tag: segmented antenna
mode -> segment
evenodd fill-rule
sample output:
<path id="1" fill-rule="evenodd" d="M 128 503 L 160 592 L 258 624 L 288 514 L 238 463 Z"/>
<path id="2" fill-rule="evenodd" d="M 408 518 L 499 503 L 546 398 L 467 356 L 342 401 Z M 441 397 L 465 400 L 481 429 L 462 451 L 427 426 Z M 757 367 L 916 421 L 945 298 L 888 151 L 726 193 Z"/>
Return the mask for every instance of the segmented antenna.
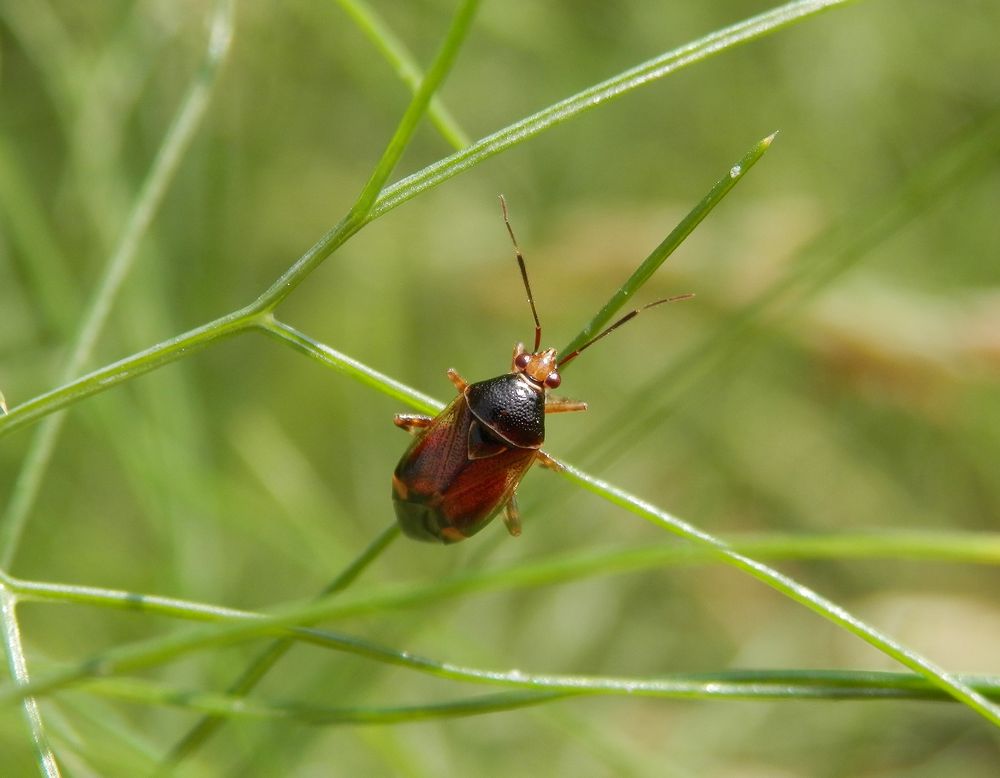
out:
<path id="1" fill-rule="evenodd" d="M 558 359 L 557 364 L 560 368 L 575 358 L 586 349 L 647 309 L 662 304 L 686 300 L 694 297 L 693 292 L 658 300 L 647 304 L 628 313 L 577 349 Z"/>
<path id="2" fill-rule="evenodd" d="M 535 325 L 535 335 L 532 353 L 538 352 L 541 341 L 541 327 L 529 282 L 524 258 L 514 234 L 509 218 L 507 204 L 502 193 L 499 197 L 503 218 L 514 248 L 520 271 Z"/>

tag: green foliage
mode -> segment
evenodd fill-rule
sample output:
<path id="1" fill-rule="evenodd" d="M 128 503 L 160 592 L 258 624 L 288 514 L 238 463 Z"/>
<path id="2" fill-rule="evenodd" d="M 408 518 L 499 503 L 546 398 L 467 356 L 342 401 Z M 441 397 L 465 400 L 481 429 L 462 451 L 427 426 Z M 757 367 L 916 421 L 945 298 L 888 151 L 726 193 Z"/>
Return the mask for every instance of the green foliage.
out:
<path id="1" fill-rule="evenodd" d="M 0 575 L 0 624 L 10 675 L 0 688 L 0 771 L 136 775 L 166 762 L 186 774 L 627 774 L 771 772 L 993 775 L 1000 674 L 994 658 L 1000 615 L 989 596 L 1000 555 L 1000 514 L 996 190 L 1000 116 L 995 103 L 997 9 L 969 0 L 957 4 L 863 3 L 795 1 L 739 22 L 745 3 L 538 4 L 303 2 L 275 9 L 220 0 L 210 9 L 159 0 L 76 5 L 0 2 L 0 279 Z M 441 408 L 449 365 L 475 380 L 506 370 L 511 342 L 530 337 L 530 320 L 495 199 L 507 194 L 549 345 L 580 329 L 570 350 L 628 307 L 693 289 L 697 301 L 653 310 L 577 360 L 564 391 L 591 402 L 588 415 L 551 420 L 546 450 L 573 463 L 559 476 L 532 471 L 519 490 L 526 533 L 513 542 L 498 525 L 460 546 L 441 548 L 401 540 L 390 516 L 388 474 L 407 442 L 389 422 L 393 411 Z"/>

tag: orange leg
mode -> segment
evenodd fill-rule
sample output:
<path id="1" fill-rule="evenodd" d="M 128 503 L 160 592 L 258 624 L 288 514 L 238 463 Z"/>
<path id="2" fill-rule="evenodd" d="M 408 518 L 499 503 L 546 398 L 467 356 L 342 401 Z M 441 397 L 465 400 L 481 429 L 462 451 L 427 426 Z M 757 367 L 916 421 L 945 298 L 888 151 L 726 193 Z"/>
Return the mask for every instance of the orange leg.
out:
<path id="1" fill-rule="evenodd" d="M 520 536 L 521 530 L 520 513 L 516 502 L 516 498 L 513 495 L 504 508 L 504 521 L 510 535 L 514 537 Z"/>
<path id="2" fill-rule="evenodd" d="M 551 396 L 546 397 L 545 413 L 557 413 L 568 412 L 585 411 L 588 407 L 586 402 L 570 400 L 566 398 Z"/>
<path id="3" fill-rule="evenodd" d="M 416 434 L 418 430 L 423 429 L 429 426 L 433 420 L 431 417 L 422 415 L 408 414 L 396 414 L 393 420 L 395 425 L 412 434 Z"/>
<path id="4" fill-rule="evenodd" d="M 468 385 L 468 383 L 453 369 L 449 368 L 447 372 L 447 377 L 455 387 L 460 394 L 464 392 Z"/>
<path id="5" fill-rule="evenodd" d="M 536 458 L 540 466 L 547 468 L 555 472 L 559 472 L 563 470 L 563 466 L 555 459 L 543 451 L 539 449 L 536 453 Z"/>

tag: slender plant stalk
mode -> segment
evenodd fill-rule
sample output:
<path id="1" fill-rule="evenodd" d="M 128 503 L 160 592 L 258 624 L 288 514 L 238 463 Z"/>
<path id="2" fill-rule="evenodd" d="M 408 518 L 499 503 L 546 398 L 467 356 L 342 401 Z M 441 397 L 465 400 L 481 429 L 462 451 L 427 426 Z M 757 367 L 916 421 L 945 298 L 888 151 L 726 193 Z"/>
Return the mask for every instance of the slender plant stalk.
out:
<path id="1" fill-rule="evenodd" d="M 531 137 L 587 110 L 672 73 L 680 68 L 708 58 L 748 41 L 776 31 L 852 0 L 797 0 L 681 47 L 577 94 L 486 137 L 461 152 L 452 155 L 384 189 L 360 223 L 345 217 L 306 252 L 254 303 L 131 357 L 124 359 L 12 408 L 7 416 L 0 418 L 0 437 L 57 410 L 134 376 L 184 356 L 186 352 L 176 347 L 178 343 L 194 341 L 200 346 L 211 341 L 215 330 L 220 338 L 254 325 L 258 315 L 272 310 L 308 274 L 363 226 L 420 193 Z"/>
<path id="2" fill-rule="evenodd" d="M 0 419 L 0 435 L 80 399 L 159 366 L 228 335 L 258 327 L 274 338 L 323 360 L 383 391 L 429 410 L 441 405 L 324 346 L 273 318 L 271 312 L 308 274 L 365 224 L 419 193 L 552 126 L 670 72 L 848 1 L 794 2 L 690 44 L 545 109 L 385 189 L 385 185 L 465 37 L 477 3 L 471 0 L 461 6 L 438 55 L 424 78 L 380 162 L 348 215 L 311 249 L 253 304 L 18 406 Z M 211 612 L 234 622 L 221 629 L 205 629 L 107 652 L 91 662 L 34 680 L 15 674 L 15 685 L 0 687 L 0 699 L 21 699 L 27 713 L 36 693 L 53 690 L 86 677 L 120 673 L 176 658 L 187 651 L 262 635 L 285 635 L 290 628 L 297 638 L 330 645 L 330 634 L 300 627 L 321 618 L 345 617 L 370 607 L 363 596 L 335 602 L 328 596 L 313 604 L 291 608 L 269 618 L 219 609 Z M 651 521 L 693 541 L 863 639 L 924 677 L 930 685 L 971 707 L 992 722 L 1000 725 L 1000 709 L 985 696 L 994 690 L 980 689 L 967 679 L 951 675 L 867 625 L 833 603 L 778 572 L 732 549 L 720 540 L 568 465 L 564 473 L 569 479 Z M 13 613 L 15 599 L 5 587 L 3 609 L 6 646 L 11 667 L 22 654 Z M 0 555 L 10 561 L 20 529 L 0 537 Z M 205 698 L 198 703 L 211 713 L 227 712 L 228 698 Z M 520 683 L 524 676 L 477 671 L 471 674 L 499 682 Z M 646 262 L 662 262 L 673 248 L 670 236 Z M 622 299 L 643 284 L 641 268 L 633 289 L 627 282 Z M 612 316 L 616 301 L 614 297 L 600 315 Z M 541 677 L 532 677 L 537 686 L 556 689 Z M 314 716 L 337 716 L 336 711 L 313 712 Z M 403 655 L 394 651 L 391 661 L 402 663 Z M 444 678 L 456 669 L 442 664 Z M 563 679 L 570 686 L 579 679 Z M 637 687 L 621 685 L 632 693 Z M 420 715 L 411 709 L 404 715 Z"/>
<path id="3" fill-rule="evenodd" d="M 369 218 L 374 219 L 420 193 L 556 125 L 692 64 L 703 61 L 723 52 L 854 0 L 796 0 L 718 31 L 659 56 L 567 98 L 479 140 L 470 146 L 388 187 L 377 200 Z"/>
<path id="4" fill-rule="evenodd" d="M 732 549 L 722 541 L 664 512 L 563 462 L 564 476 L 606 499 L 716 553 L 722 558 L 787 596 L 858 636 L 879 650 L 913 670 L 993 723 L 1000 724 L 997 705 L 953 675 L 861 621 L 844 609 L 781 573 Z M 89 661 L 22 686 L 11 688 L 0 687 L 0 701 L 48 692 L 91 676 L 118 674 L 170 660 L 184 653 L 264 635 L 278 635 L 282 630 L 325 619 L 344 618 L 385 607 L 385 600 L 373 606 L 370 594 L 336 599 L 328 596 L 315 603 L 294 607 L 264 618 L 246 617 L 219 629 L 201 628 L 132 646 L 113 649 Z M 408 587 L 397 598 L 398 603 L 422 603 L 422 599 Z M 300 630 L 296 633 L 318 638 L 316 630 Z M 386 655 L 386 661 L 398 661 L 391 655 Z"/>
<path id="5" fill-rule="evenodd" d="M 131 212 L 118 244 L 109 260 L 94 296 L 78 329 L 78 334 L 59 378 L 64 383 L 76 376 L 89 358 L 106 323 L 122 285 L 133 266 L 140 243 L 155 215 L 208 106 L 212 90 L 230 47 L 233 26 L 234 0 L 220 0 L 215 10 L 206 57 L 165 136 Z M 33 438 L 0 524 L 0 569 L 10 567 L 31 508 L 34 504 L 65 419 L 64 414 L 48 418 Z"/>
<path id="6" fill-rule="evenodd" d="M 404 43 L 388 26 L 369 4 L 363 0 L 337 0 L 337 2 L 375 46 L 393 68 L 400 79 L 414 92 L 419 89 L 423 76 L 415 60 Z M 467 135 L 443 103 L 439 96 L 435 95 L 430 101 L 426 115 L 447 143 L 457 150 L 469 145 L 470 141 Z"/>
<path id="7" fill-rule="evenodd" d="M 731 550 L 721 541 L 669 516 L 572 468 L 566 468 L 565 473 L 605 497 L 708 547 L 770 585 L 858 635 L 897 660 L 917 671 L 992 721 L 997 722 L 997 711 L 991 703 L 922 657 L 904 648 L 829 601 L 770 568 Z M 156 651 L 191 650 L 213 640 L 208 635 L 192 634 L 186 638 L 180 637 L 172 647 L 162 643 L 147 654 L 138 646 L 134 653 L 124 652 L 111 660 L 111 666 L 121 670 L 127 669 L 134 662 L 146 663 L 164 655 Z M 337 359 L 335 352 L 323 348 L 270 317 L 257 323 L 300 350 L 307 351 L 328 362 Z M 338 606 L 326 610 L 327 603 L 318 604 L 319 611 L 301 610 L 298 619 L 312 620 L 316 618 L 349 615 L 357 604 L 341 602 Z M 376 371 L 360 368 L 356 362 L 341 366 L 368 383 L 379 386 Z M 260 626 L 247 624 L 234 628 L 224 639 L 236 639 L 259 633 Z M 70 675 L 62 678 L 55 677 L 49 681 L 57 685 L 81 677 L 68 670 Z M 387 393 L 400 396 L 399 385 L 378 387 Z M 295 617 L 290 614 L 279 618 L 289 619 L 287 626 L 296 623 Z M 274 626 L 285 626 L 286 621 L 274 620 Z"/>
<path id="8" fill-rule="evenodd" d="M 895 700 L 952 701 L 947 695 L 913 675 L 882 672 L 849 673 L 809 670 L 805 671 L 756 671 L 672 676 L 648 681 L 641 679 L 616 683 L 614 679 L 578 677 L 548 678 L 546 683 L 439 704 L 356 708 L 313 705 L 294 702 L 268 702 L 229 695 L 183 690 L 136 678 L 94 679 L 81 684 L 81 690 L 138 704 L 168 706 L 204 713 L 213 717 L 292 720 L 305 724 L 337 725 L 352 724 L 388 724 L 437 718 L 453 718 L 514 709 L 572 696 L 638 696 L 661 699 L 794 700 Z M 986 695 L 1000 697 L 1000 684 L 996 678 L 963 677 L 963 681 Z M 533 679 L 523 678 L 522 683 L 535 683 Z"/>
<path id="9" fill-rule="evenodd" d="M 257 324 L 258 329 L 282 343 L 363 384 L 411 406 L 425 413 L 437 413 L 444 407 L 443 403 L 400 382 L 316 340 L 272 316 L 260 318 Z"/>
<path id="10" fill-rule="evenodd" d="M 76 376 L 93 351 L 124 281 L 133 265 L 139 245 L 162 201 L 166 191 L 204 114 L 220 68 L 227 55 L 232 35 L 234 0 L 220 0 L 215 10 L 207 55 L 166 135 L 130 214 L 119 242 L 108 262 L 91 303 L 86 311 L 60 378 L 63 383 Z M 63 414 L 48 417 L 34 437 L 17 478 L 6 510 L 0 520 L 0 569 L 10 568 L 28 517 L 37 497 L 64 421 Z M 16 684 L 27 685 L 30 679 L 21 641 L 15 600 L 4 593 L 3 606 L 0 610 L 0 626 L 3 630 L 9 670 Z M 40 770 L 45 776 L 59 776 L 59 769 L 47 738 L 37 701 L 29 695 L 21 703 Z"/>
<path id="11" fill-rule="evenodd" d="M 395 609 L 428 605 L 474 594 L 549 586 L 592 577 L 642 571 L 678 565 L 699 565 L 721 561 L 718 552 L 706 547 L 674 542 L 630 548 L 550 556 L 536 562 L 523 562 L 494 569 L 474 568 L 430 582 L 411 582 L 367 592 L 355 615 L 368 615 Z M 940 562 L 1000 564 L 1000 534 L 896 532 L 884 535 L 860 534 L 830 536 L 773 535 L 727 538 L 725 543 L 738 553 L 777 560 L 842 559 L 905 559 Z M 173 598 L 110 589 L 16 579 L 0 572 L 0 584 L 23 601 L 62 603 L 137 611 L 172 618 L 199 621 L 238 619 L 260 614 Z"/>
<path id="12" fill-rule="evenodd" d="M 292 703 L 267 704 L 237 696 L 174 689 L 155 683 L 130 678 L 126 679 L 104 679 L 86 682 L 85 689 L 111 698 L 139 704 L 169 706 L 202 713 L 214 720 L 240 718 L 263 720 L 293 720 L 308 725 L 381 725 L 471 716 L 512 710 L 573 696 L 575 692 L 553 691 L 514 690 L 460 699 L 445 703 L 412 706 L 340 708 Z"/>
<path id="13" fill-rule="evenodd" d="M 880 697 L 945 700 L 954 698 L 920 676 L 903 673 L 873 673 L 865 671 L 771 670 L 672 675 L 647 678 L 536 674 L 516 670 L 494 671 L 442 662 L 380 645 L 367 640 L 312 628 L 294 627 L 285 632 L 288 636 L 318 647 L 344 652 L 444 679 L 515 688 L 579 693 L 666 697 L 701 697 L 722 696 L 751 698 L 792 697 Z M 107 654 L 65 671 L 60 678 L 50 677 L 32 685 L 31 694 L 54 690 L 68 683 L 79 683 L 124 670 L 121 651 L 116 650 L 114 663 Z M 196 605 L 193 611 L 203 618 L 245 626 L 242 622 L 267 620 L 262 614 Z M 961 682 L 983 695 L 1000 696 L 1000 677 L 960 676 Z M 127 660 L 132 670 L 151 665 L 134 655 Z M 0 689 L 0 700 L 15 697 L 26 690 Z M 351 608 L 343 612 L 357 615 L 368 611 L 366 607 Z"/>
<path id="14" fill-rule="evenodd" d="M 761 140 L 734 165 L 727 172 L 640 265 L 620 288 L 610 298 L 593 318 L 581 331 L 560 353 L 565 355 L 577 350 L 604 328 L 628 300 L 634 298 L 636 292 L 646 283 L 665 261 L 735 186 L 770 147 L 777 133 L 775 132 Z"/>
<path id="15" fill-rule="evenodd" d="M 877 649 L 920 675 L 978 713 L 996 726 L 1000 726 L 1000 707 L 962 682 L 958 677 L 946 671 L 918 653 L 904 646 L 858 618 L 840 606 L 791 578 L 760 562 L 735 551 L 719 539 L 605 482 L 562 462 L 562 474 L 571 481 L 653 523 L 689 540 L 712 549 L 729 562 L 769 586 L 857 636 Z"/>
<path id="16" fill-rule="evenodd" d="M 30 677 L 21 639 L 19 624 L 16 615 L 16 597 L 5 587 L 0 584 L 0 628 L 7 660 L 8 670 L 16 686 L 25 686 L 30 684 Z M 29 731 L 32 745 L 39 768 L 40 774 L 46 778 L 58 778 L 60 771 L 46 733 L 37 699 L 33 696 L 24 696 L 21 701 L 22 713 Z"/>
<path id="17" fill-rule="evenodd" d="M 289 636 L 278 639 L 265 648 L 244 670 L 227 691 L 230 698 L 245 698 L 277 663 L 296 643 L 294 637 Z M 395 522 L 385 530 L 349 565 L 320 592 L 320 597 L 333 594 L 346 588 L 400 536 L 399 526 Z M 167 763 L 176 763 L 192 753 L 211 738 L 214 733 L 227 721 L 223 713 L 207 712 L 177 743 L 167 757 Z"/>
<path id="18" fill-rule="evenodd" d="M 720 365 L 729 363 L 747 353 L 769 329 L 762 324 L 797 311 L 834 280 L 851 269 L 883 241 L 923 213 L 926 208 L 968 185 L 969 176 L 989 169 L 1000 141 L 1000 108 L 959 134 L 951 145 L 934 150 L 899 185 L 853 212 L 853 218 L 838 221 L 798 252 L 799 257 L 788 271 L 720 321 L 710 333 L 692 344 L 654 376 L 632 389 L 634 396 L 646 398 L 639 409 L 630 404 L 628 413 L 594 425 L 571 457 L 585 461 L 612 461 L 659 427 L 658 423 L 670 416 L 684 398 L 705 390 Z"/>
<path id="19" fill-rule="evenodd" d="M 291 293 L 306 277 L 347 240 L 372 219 L 371 213 L 382 189 L 398 162 L 415 131 L 433 96 L 450 70 L 462 42 L 467 34 L 480 0 L 464 0 L 455 15 L 442 45 L 398 125 L 383 154 L 348 214 L 284 273 L 252 306 L 259 311 L 271 311 Z"/>

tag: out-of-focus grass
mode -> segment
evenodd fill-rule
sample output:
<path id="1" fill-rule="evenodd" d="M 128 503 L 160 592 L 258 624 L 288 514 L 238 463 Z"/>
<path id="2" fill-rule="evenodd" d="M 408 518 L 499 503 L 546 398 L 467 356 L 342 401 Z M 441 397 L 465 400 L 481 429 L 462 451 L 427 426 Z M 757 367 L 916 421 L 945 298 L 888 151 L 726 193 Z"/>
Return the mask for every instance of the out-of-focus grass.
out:
<path id="1" fill-rule="evenodd" d="M 904 538 L 873 562 L 862 553 L 796 554 L 782 568 L 954 672 L 997 673 L 996 569 L 957 548 L 996 528 L 1000 505 L 1000 235 L 994 223 L 998 191 L 997 7 L 987 3 L 920 4 L 890 0 L 852 5 L 697 66 L 542 135 L 417 198 L 361 231 L 284 304 L 281 317 L 326 343 L 440 399 L 450 395 L 447 366 L 474 380 L 506 370 L 513 341 L 530 338 L 531 324 L 494 197 L 504 191 L 527 259 L 548 344 L 569 339 L 730 163 L 755 140 L 780 128 L 777 146 L 644 289 L 640 302 L 694 289 L 697 301 L 651 312 L 580 358 L 561 391 L 590 402 L 588 415 L 550 419 L 547 447 L 711 532 L 828 535 L 919 530 L 940 538 L 939 552 L 913 557 Z M 391 521 L 387 477 L 407 441 L 389 421 L 400 406 L 260 337 L 226 342 L 76 406 L 67 420 L 11 571 L 22 578 L 125 589 L 253 610 L 309 598 Z M 408 90 L 335 3 L 297 2 L 280 8 L 240 7 L 233 51 L 202 127 L 183 162 L 87 368 L 103 365 L 247 303 L 349 208 L 407 103 Z M 0 3 L 0 387 L 11 407 L 54 386 L 105 258 L 113 251 L 171 115 L 205 54 L 201 3 Z M 299 721 L 232 722 L 186 762 L 195 774 L 336 772 L 616 774 L 764 772 L 992 775 L 998 754 L 990 727 L 957 704 L 581 700 L 492 715 L 375 729 L 306 727 Z M 371 640 L 457 664 L 536 673 L 648 676 L 745 668 L 893 669 L 884 658 L 736 572 L 702 560 L 541 587 L 503 590 L 355 619 L 342 626 Z M 469 137 L 478 137 L 653 55 L 765 9 L 762 4 L 758 3 L 486 4 L 440 98 Z M 595 553 L 664 542 L 650 527 L 539 470 L 521 488 L 525 535 L 513 542 L 499 526 L 447 550 L 400 540 L 365 574 L 359 585 L 419 584 L 573 551 Z M 195 714 L 69 692 L 41 700 L 42 716 L 62 762 L 122 776 L 147 769 L 193 724 Z M 321 708 L 441 704 L 477 691 L 300 646 L 262 684 L 261 697 Z M 173 628 L 147 614 L 27 603 L 18 610 L 26 655 L 35 673 Z M 385 2 L 374 7 L 421 63 L 430 61 L 454 4 Z M 198 654 L 159 672 L 156 680 L 181 689 L 224 690 L 257 649 L 243 646 Z M 33 769 L 26 727 L 9 705 L 0 716 L 0 766 L 13 775 Z M 33 432 L 24 430 L 0 442 L 0 496 L 7 500 Z M 452 150 L 428 122 L 402 161 L 408 173 Z"/>

